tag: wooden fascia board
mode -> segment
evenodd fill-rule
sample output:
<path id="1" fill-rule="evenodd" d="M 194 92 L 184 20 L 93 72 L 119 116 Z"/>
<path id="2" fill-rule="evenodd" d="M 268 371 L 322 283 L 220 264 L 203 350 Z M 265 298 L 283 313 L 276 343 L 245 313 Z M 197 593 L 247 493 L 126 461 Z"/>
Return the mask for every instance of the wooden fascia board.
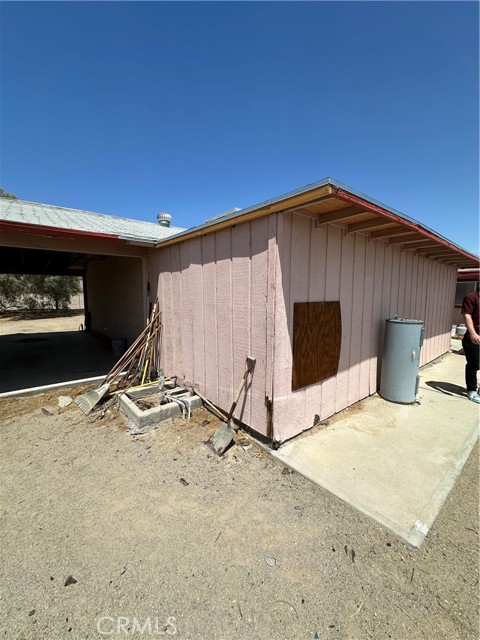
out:
<path id="1" fill-rule="evenodd" d="M 193 229 L 189 232 L 167 239 L 156 244 L 155 248 L 163 248 L 183 241 L 202 236 L 230 227 L 274 213 L 276 213 L 294 208 L 309 205 L 323 200 L 330 197 L 333 189 L 332 185 L 327 184 L 310 191 L 291 196 L 282 200 L 270 203 L 260 207 L 218 222 L 205 226 L 201 226 Z"/>

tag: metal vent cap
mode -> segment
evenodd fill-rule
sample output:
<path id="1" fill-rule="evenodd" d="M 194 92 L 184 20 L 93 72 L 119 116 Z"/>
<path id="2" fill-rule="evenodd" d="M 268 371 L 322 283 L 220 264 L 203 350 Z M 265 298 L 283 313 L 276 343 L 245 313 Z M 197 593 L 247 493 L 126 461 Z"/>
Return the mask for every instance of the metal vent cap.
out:
<path id="1" fill-rule="evenodd" d="M 172 217 L 170 213 L 166 212 L 159 212 L 157 216 L 158 225 L 166 227 L 170 227 Z"/>

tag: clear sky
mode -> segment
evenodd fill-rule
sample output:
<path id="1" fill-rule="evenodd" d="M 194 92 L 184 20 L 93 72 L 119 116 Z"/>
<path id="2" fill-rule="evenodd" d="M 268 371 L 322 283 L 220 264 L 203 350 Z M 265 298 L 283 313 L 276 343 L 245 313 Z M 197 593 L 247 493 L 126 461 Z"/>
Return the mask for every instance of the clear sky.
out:
<path id="1" fill-rule="evenodd" d="M 477 2 L 194 2 L 57 2 L 3 2 L 1 8 L 1 186 L 24 199 L 155 221 L 157 211 L 171 211 L 174 225 L 189 227 L 232 207 L 245 207 L 330 176 L 424 223 L 470 251 L 478 251 L 478 177 L 479 169 L 478 82 L 478 3 Z"/>

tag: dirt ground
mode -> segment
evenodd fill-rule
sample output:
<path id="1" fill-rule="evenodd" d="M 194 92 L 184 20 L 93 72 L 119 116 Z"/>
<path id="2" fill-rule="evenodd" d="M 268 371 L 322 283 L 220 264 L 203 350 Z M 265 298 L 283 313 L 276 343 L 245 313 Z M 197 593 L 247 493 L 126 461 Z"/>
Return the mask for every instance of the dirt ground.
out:
<path id="1" fill-rule="evenodd" d="M 478 631 L 478 445 L 473 452 L 420 551 L 410 548 L 387 530 L 322 489 L 276 465 L 261 448 L 235 446 L 221 460 L 202 443 L 219 424 L 204 408 L 194 411 L 190 422 L 178 417 L 139 437 L 129 435 L 122 415 L 111 411 L 101 420 L 84 416 L 74 404 L 60 410 L 57 396 L 70 394 L 65 391 L 0 402 L 1 440 L 0 629 L 3 638 L 76 639 L 174 634 L 185 639 L 261 640 L 322 638 L 330 640 L 391 639 L 477 639 Z"/>
<path id="2" fill-rule="evenodd" d="M 16 315 L 6 316 L 0 316 L 0 335 L 7 335 L 19 333 L 37 333 L 67 331 L 78 331 L 80 324 L 84 324 L 84 314 L 78 314 L 61 317 L 56 316 L 50 317 L 35 317 L 20 319 Z"/>

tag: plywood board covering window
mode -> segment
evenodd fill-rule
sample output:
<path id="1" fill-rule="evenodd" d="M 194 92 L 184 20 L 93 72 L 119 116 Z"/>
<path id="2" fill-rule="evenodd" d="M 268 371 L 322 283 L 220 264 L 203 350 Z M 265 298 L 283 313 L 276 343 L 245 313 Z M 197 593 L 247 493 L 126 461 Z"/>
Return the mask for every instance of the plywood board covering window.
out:
<path id="1" fill-rule="evenodd" d="M 320 382 L 336 375 L 338 371 L 341 343 L 341 319 L 340 302 L 337 301 L 294 303 L 293 339 L 292 391 Z"/>

